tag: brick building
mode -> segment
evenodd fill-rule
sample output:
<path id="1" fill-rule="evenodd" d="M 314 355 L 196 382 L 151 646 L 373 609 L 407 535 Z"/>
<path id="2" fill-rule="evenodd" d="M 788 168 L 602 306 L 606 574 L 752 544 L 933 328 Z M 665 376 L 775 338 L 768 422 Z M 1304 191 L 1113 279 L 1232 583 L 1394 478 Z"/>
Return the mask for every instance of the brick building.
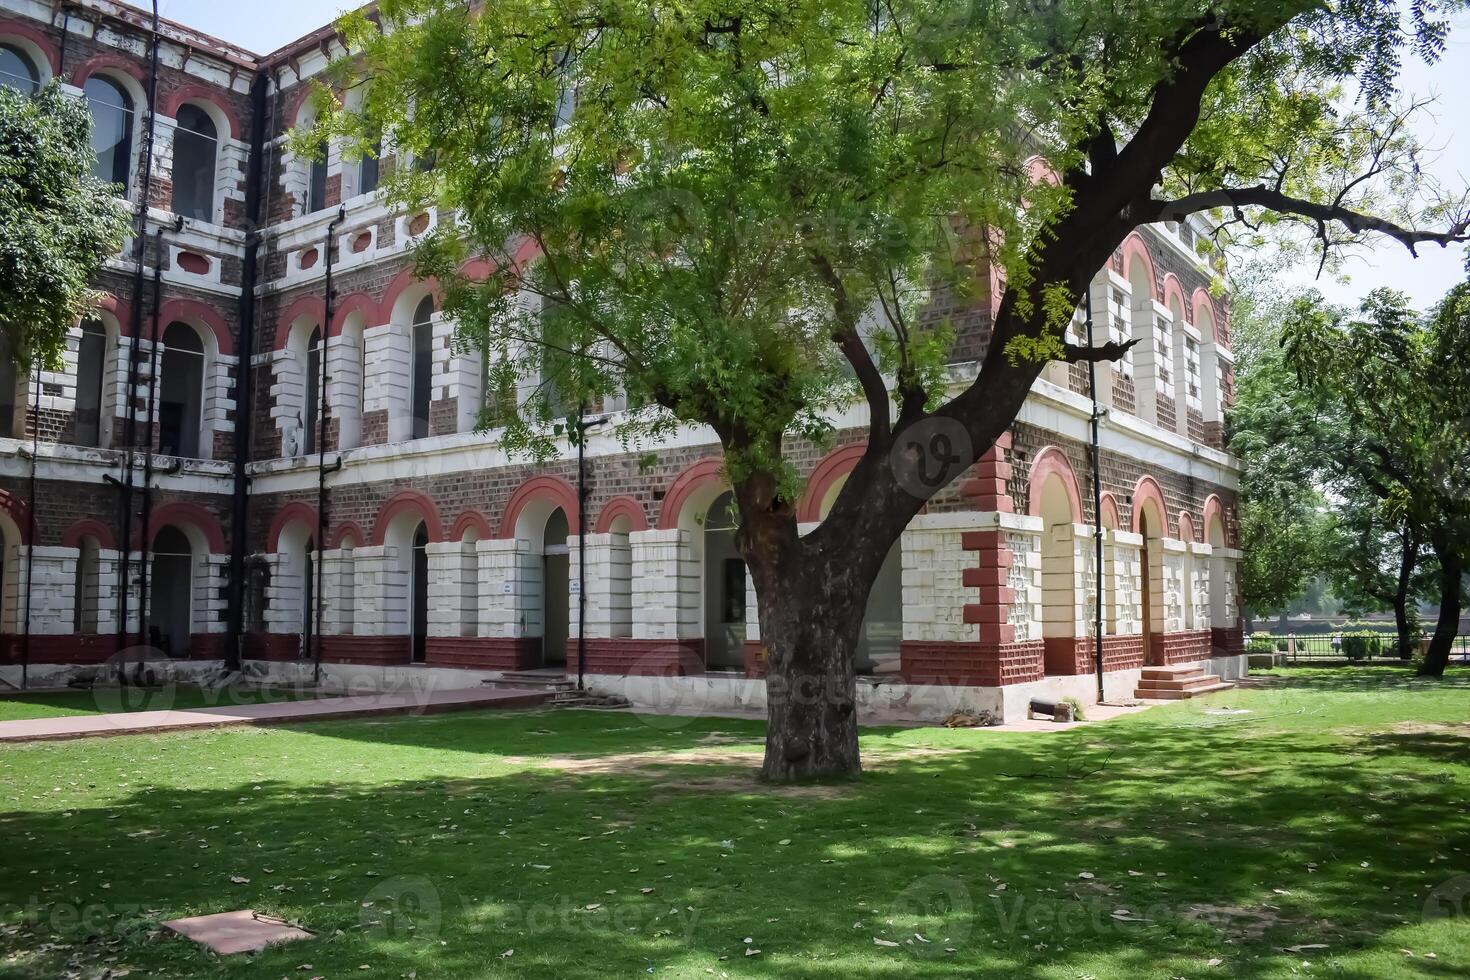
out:
<path id="1" fill-rule="evenodd" d="M 379 160 L 294 158 L 284 137 L 304 120 L 310 82 L 342 49 L 330 27 L 263 58 L 187 28 L 109 0 L 0 0 L 0 83 L 25 88 L 56 81 L 93 107 L 99 173 L 126 186 L 129 204 L 149 207 L 144 242 L 130 241 L 99 277 L 102 306 L 70 335 L 64 370 L 0 379 L 0 530 L 3 541 L 0 672 L 98 663 L 139 641 L 177 659 L 217 662 L 232 643 L 250 660 L 367 665 L 466 683 L 504 671 L 574 662 L 584 629 L 588 672 L 597 682 L 637 692 L 630 678 L 690 676 L 748 691 L 762 671 L 754 598 L 735 549 L 714 433 L 688 429 L 661 446 L 651 469 L 623 449 L 611 425 L 590 438 L 586 514 L 579 513 L 575 454 L 539 466 L 505 455 L 495 434 L 473 431 L 485 384 L 480 354 L 457 349 L 431 286 L 412 277 L 408 249 L 449 214 L 393 214 L 378 193 Z M 1121 365 L 1100 365 L 1102 514 L 1092 507 L 1087 369 L 1053 363 L 1001 447 L 933 501 L 894 549 L 870 604 L 861 668 L 889 689 L 960 688 L 994 697 L 1043 687 L 1086 695 L 1092 663 L 1095 522 L 1104 528 L 1103 596 L 1106 664 L 1129 687 L 1143 665 L 1203 663 L 1228 672 L 1242 646 L 1234 598 L 1237 462 L 1222 451 L 1223 412 L 1233 398 L 1227 305 L 1212 295 L 1188 224 L 1134 234 L 1095 281 L 1092 297 L 1099 336 L 1145 338 Z M 817 522 L 856 458 L 866 409 L 854 404 L 833 447 L 793 446 L 792 455 L 810 475 L 801 520 Z M 961 379 L 985 350 L 989 309 L 934 306 L 959 326 L 954 358 Z M 578 562 L 586 547 L 586 623 L 579 623 Z"/>

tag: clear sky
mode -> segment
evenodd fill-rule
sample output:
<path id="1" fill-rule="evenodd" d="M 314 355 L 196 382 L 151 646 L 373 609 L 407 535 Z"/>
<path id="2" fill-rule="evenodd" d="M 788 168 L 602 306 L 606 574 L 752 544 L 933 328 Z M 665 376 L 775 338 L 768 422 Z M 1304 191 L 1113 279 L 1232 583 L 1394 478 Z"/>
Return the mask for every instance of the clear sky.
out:
<path id="1" fill-rule="evenodd" d="M 1470 96 L 1470 12 L 1460 13 L 1443 60 L 1430 69 L 1410 56 L 1402 81 L 1406 94 L 1419 98 L 1434 96 L 1440 100 L 1419 122 L 1418 137 L 1431 150 L 1424 168 L 1448 189 L 1470 187 L 1470 113 L 1465 105 Z M 332 21 L 343 10 L 358 5 L 351 0 L 160 0 L 161 15 L 260 53 L 267 53 Z M 1439 299 L 1451 286 L 1465 278 L 1466 249 L 1462 246 L 1446 250 L 1433 246 L 1422 248 L 1416 260 L 1399 244 L 1385 241 L 1374 248 L 1354 255 L 1344 270 L 1349 282 L 1317 281 L 1313 283 L 1336 303 L 1355 303 L 1371 289 L 1386 285 L 1407 292 L 1418 305 L 1425 306 Z M 1312 283 L 1316 264 L 1296 270 L 1291 277 L 1302 283 Z"/>

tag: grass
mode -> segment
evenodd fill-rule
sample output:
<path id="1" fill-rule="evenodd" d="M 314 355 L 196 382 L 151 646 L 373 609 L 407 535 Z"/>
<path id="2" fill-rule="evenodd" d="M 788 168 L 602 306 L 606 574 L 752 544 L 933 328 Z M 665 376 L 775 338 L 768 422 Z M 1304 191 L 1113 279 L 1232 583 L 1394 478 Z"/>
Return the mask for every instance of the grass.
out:
<path id="1" fill-rule="evenodd" d="M 103 713 L 174 709 L 225 708 L 233 706 L 298 700 L 316 696 L 313 692 L 302 690 L 245 688 L 219 688 L 207 689 L 189 686 L 170 686 L 154 689 L 106 687 L 90 690 L 74 690 L 26 694 L 8 694 L 0 698 L 0 721 L 76 716 Z"/>
<path id="2" fill-rule="evenodd" d="M 1020 735 L 971 730 L 871 730 L 863 738 L 870 772 L 860 781 L 792 792 L 763 787 L 748 778 L 760 755 L 761 725 L 720 719 L 661 719 L 600 712 L 491 712 L 42 744 L 0 750 L 0 978 L 99 976 L 105 968 L 151 977 L 454 978 L 507 977 L 1045 977 L 1451 977 L 1470 973 L 1470 933 L 1463 918 L 1425 917 L 1425 908 L 1453 911 L 1470 884 L 1470 673 L 1433 684 L 1379 671 L 1286 670 L 1264 688 L 1236 691 L 1062 732 Z M 216 959 L 154 928 L 163 919 L 249 907 L 301 922 L 321 938 L 252 956 Z"/>

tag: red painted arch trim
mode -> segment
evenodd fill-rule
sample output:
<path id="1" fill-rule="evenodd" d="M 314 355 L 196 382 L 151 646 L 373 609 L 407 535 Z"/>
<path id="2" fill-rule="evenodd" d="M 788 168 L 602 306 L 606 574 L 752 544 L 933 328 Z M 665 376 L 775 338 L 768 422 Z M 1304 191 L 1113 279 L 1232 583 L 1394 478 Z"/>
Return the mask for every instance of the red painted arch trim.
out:
<path id="1" fill-rule="evenodd" d="M 1207 342 L 1215 342 L 1220 329 L 1220 318 L 1219 311 L 1208 291 L 1202 287 L 1196 289 L 1191 297 L 1192 301 L 1191 311 L 1194 324 L 1198 327 L 1202 322 L 1201 313 L 1205 311 L 1209 313 L 1212 326 L 1211 335 L 1203 339 Z"/>
<path id="2" fill-rule="evenodd" d="M 336 530 L 328 535 L 329 548 L 334 550 L 343 548 L 350 541 L 353 547 L 360 547 L 368 540 L 368 536 L 362 527 L 355 521 L 346 521 L 339 525 Z"/>
<path id="3" fill-rule="evenodd" d="M 206 538 L 211 554 L 223 554 L 228 550 L 224 533 L 218 521 L 212 513 L 200 505 L 187 502 L 170 502 L 155 508 L 151 516 L 147 549 L 151 550 L 158 534 L 164 527 L 172 525 L 194 527 Z"/>
<path id="4" fill-rule="evenodd" d="M 595 526 L 595 533 L 606 534 L 611 532 L 613 523 L 620 517 L 628 518 L 633 532 L 649 530 L 646 512 L 642 504 L 635 498 L 629 495 L 621 495 L 611 499 L 603 508 Z"/>
<path id="5" fill-rule="evenodd" d="M 96 519 L 84 518 L 72 524 L 62 535 L 61 546 L 68 548 L 79 548 L 84 538 L 93 538 L 103 550 L 116 550 L 116 539 L 111 529 Z"/>
<path id="6" fill-rule="evenodd" d="M 53 80 L 60 74 L 61 68 L 59 48 L 49 37 L 29 24 L 8 18 L 0 18 L 0 40 L 6 36 L 22 38 L 36 45 L 47 58 L 50 75 Z"/>
<path id="7" fill-rule="evenodd" d="M 1082 523 L 1083 517 L 1080 488 L 1075 473 L 1065 455 L 1057 446 L 1047 446 L 1037 454 L 1031 465 L 1029 474 L 1028 513 L 1034 517 L 1041 517 L 1042 486 L 1051 475 L 1059 476 L 1069 500 L 1073 523 Z"/>
<path id="8" fill-rule="evenodd" d="M 1101 507 L 1104 527 L 1109 527 L 1116 530 L 1122 528 L 1121 514 L 1115 496 L 1110 492 L 1104 491 L 1101 495 Z"/>
<path id="9" fill-rule="evenodd" d="M 1135 533 L 1142 533 L 1142 522 L 1143 504 L 1152 500 L 1155 504 L 1158 515 L 1164 526 L 1159 529 L 1160 537 L 1169 537 L 1167 505 L 1161 487 L 1151 476 L 1143 476 L 1136 485 L 1132 495 L 1131 529 Z"/>
<path id="10" fill-rule="evenodd" d="M 229 125 L 231 138 L 237 140 L 241 138 L 242 129 L 237 114 L 231 105 L 220 97 L 220 93 L 216 90 L 200 84 L 185 84 L 172 92 L 164 99 L 160 107 L 161 113 L 171 118 L 176 118 L 180 107 L 189 102 L 200 102 L 209 104 L 220 111 L 225 117 Z"/>
<path id="11" fill-rule="evenodd" d="M 400 490 L 385 502 L 375 521 L 371 541 L 374 546 L 384 545 L 388 528 L 395 518 L 404 513 L 416 513 L 425 522 L 430 542 L 442 542 L 444 538 L 441 521 L 432 499 L 422 492 L 415 490 Z"/>
<path id="12" fill-rule="evenodd" d="M 576 491 L 565 479 L 550 475 L 542 475 L 527 480 L 511 495 L 502 514 L 497 537 L 501 539 L 515 538 L 517 523 L 522 512 L 528 504 L 539 498 L 550 499 L 567 514 L 569 534 L 580 534 L 580 516 L 578 512 Z"/>
<path id="13" fill-rule="evenodd" d="M 1132 232 L 1124 241 L 1120 248 L 1123 258 L 1123 275 L 1132 282 L 1131 271 L 1134 262 L 1141 261 L 1144 265 L 1150 290 L 1150 299 L 1158 299 L 1158 280 L 1151 254 L 1145 241 L 1137 232 Z"/>
<path id="14" fill-rule="evenodd" d="M 288 343 L 291 330 L 295 322 L 303 316 L 310 316 L 319 327 L 326 319 L 326 305 L 324 299 L 317 295 L 307 294 L 299 297 L 286 307 L 277 322 L 274 345 L 274 350 L 284 350 Z"/>
<path id="15" fill-rule="evenodd" d="M 1178 516 L 1177 523 L 1179 540 L 1192 543 L 1195 542 L 1195 533 L 1194 520 L 1187 511 L 1181 511 Z"/>
<path id="16" fill-rule="evenodd" d="M 1211 494 L 1207 498 L 1203 506 L 1202 514 L 1203 518 L 1203 530 L 1206 541 L 1208 541 L 1210 524 L 1213 518 L 1220 521 L 1222 539 L 1228 544 L 1229 539 L 1227 534 L 1226 511 L 1221 499 L 1215 494 Z"/>
<path id="17" fill-rule="evenodd" d="M 71 84 L 80 88 L 95 74 L 103 70 L 112 70 L 128 76 L 141 85 L 146 87 L 146 75 L 142 65 L 122 55 L 111 52 L 103 52 L 85 61 L 71 71 Z M 134 106 L 135 111 L 141 111 L 141 107 Z"/>
<path id="18" fill-rule="evenodd" d="M 1162 302 L 1173 310 L 1170 299 L 1177 299 L 1180 317 L 1187 321 L 1192 321 L 1193 312 L 1181 281 L 1173 272 L 1165 274 L 1163 284 L 1163 298 Z"/>
<path id="19" fill-rule="evenodd" d="M 330 336 L 341 336 L 347 320 L 354 313 L 362 313 L 364 329 L 380 325 L 380 307 L 368 294 L 356 293 L 340 300 L 333 310 L 333 320 L 330 330 Z"/>
<path id="20" fill-rule="evenodd" d="M 487 517 L 478 510 L 468 510 L 461 515 L 452 528 L 448 541 L 462 541 L 467 533 L 471 531 L 475 533 L 477 540 L 487 540 L 493 537 L 491 525 Z"/>
<path id="21" fill-rule="evenodd" d="M 212 307 L 202 301 L 186 298 L 174 298 L 165 302 L 159 310 L 157 322 L 160 340 L 165 328 L 174 321 L 200 321 L 212 331 L 215 337 L 219 353 L 226 355 L 234 355 L 234 337 L 221 315 Z"/>
<path id="22" fill-rule="evenodd" d="M 660 529 L 677 529 L 681 512 L 688 500 L 697 490 L 712 483 L 723 485 L 727 483 L 723 475 L 724 461 L 718 458 L 707 458 L 691 465 L 677 476 L 662 502 L 658 523 Z"/>
<path id="23" fill-rule="evenodd" d="M 120 334 L 124 336 L 133 336 L 133 327 L 130 317 L 130 305 L 110 293 L 101 296 L 96 305 L 96 309 L 110 314 L 117 323 Z"/>
<path id="24" fill-rule="evenodd" d="M 8 491 L 0 490 L 0 509 L 5 511 L 18 529 L 21 544 L 29 544 L 31 539 L 30 512 L 24 501 L 18 496 Z"/>
<path id="25" fill-rule="evenodd" d="M 379 314 L 385 321 L 392 317 L 394 308 L 398 301 L 405 292 L 416 287 L 424 287 L 433 298 L 436 312 L 442 307 L 442 291 L 436 279 L 421 279 L 414 275 L 412 267 L 407 267 L 400 271 L 386 289 L 378 306 Z"/>
<path id="26" fill-rule="evenodd" d="M 867 443 L 855 443 L 836 448 L 828 453 L 813 470 L 807 481 L 807 487 L 797 510 L 797 518 L 799 523 L 812 523 L 822 520 L 821 508 L 823 500 L 837 482 L 852 472 L 867 450 Z"/>
<path id="27" fill-rule="evenodd" d="M 289 524 L 297 522 L 306 524 L 310 532 L 309 536 L 312 541 L 316 538 L 318 526 L 318 514 L 314 507 L 302 502 L 291 502 L 282 507 L 273 520 L 267 536 L 267 549 L 269 553 L 275 553 L 279 551 L 280 538 Z"/>

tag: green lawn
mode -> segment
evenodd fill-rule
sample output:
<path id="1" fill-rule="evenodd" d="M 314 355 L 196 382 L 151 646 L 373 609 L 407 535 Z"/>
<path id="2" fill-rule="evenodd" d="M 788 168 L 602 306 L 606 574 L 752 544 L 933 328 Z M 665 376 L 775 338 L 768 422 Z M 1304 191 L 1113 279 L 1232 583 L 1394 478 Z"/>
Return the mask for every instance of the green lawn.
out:
<path id="1" fill-rule="evenodd" d="M 281 689 L 231 688 L 205 690 L 199 687 L 179 686 L 151 689 L 107 687 L 90 690 L 20 694 L 9 692 L 0 699 L 0 721 L 85 715 L 100 713 L 174 709 L 223 708 L 240 705 L 279 702 L 316 696 L 311 692 Z"/>
<path id="2" fill-rule="evenodd" d="M 1470 888 L 1470 706 L 1470 673 L 1432 684 L 1385 672 L 1288 671 L 1265 689 L 1231 692 L 1055 734 L 933 730 L 871 731 L 863 741 L 871 772 L 860 782 L 794 792 L 765 789 L 748 778 L 760 750 L 760 725 L 722 720 L 643 720 L 633 714 L 578 712 L 481 713 L 46 744 L 0 750 L 0 977 L 96 976 L 126 968 L 135 977 L 385 978 L 548 977 L 1049 977 L 1449 977 L 1470 975 L 1470 929 L 1462 918 L 1424 917 Z M 221 962 L 152 930 L 159 919 L 251 907 L 302 922 L 320 939 Z"/>

